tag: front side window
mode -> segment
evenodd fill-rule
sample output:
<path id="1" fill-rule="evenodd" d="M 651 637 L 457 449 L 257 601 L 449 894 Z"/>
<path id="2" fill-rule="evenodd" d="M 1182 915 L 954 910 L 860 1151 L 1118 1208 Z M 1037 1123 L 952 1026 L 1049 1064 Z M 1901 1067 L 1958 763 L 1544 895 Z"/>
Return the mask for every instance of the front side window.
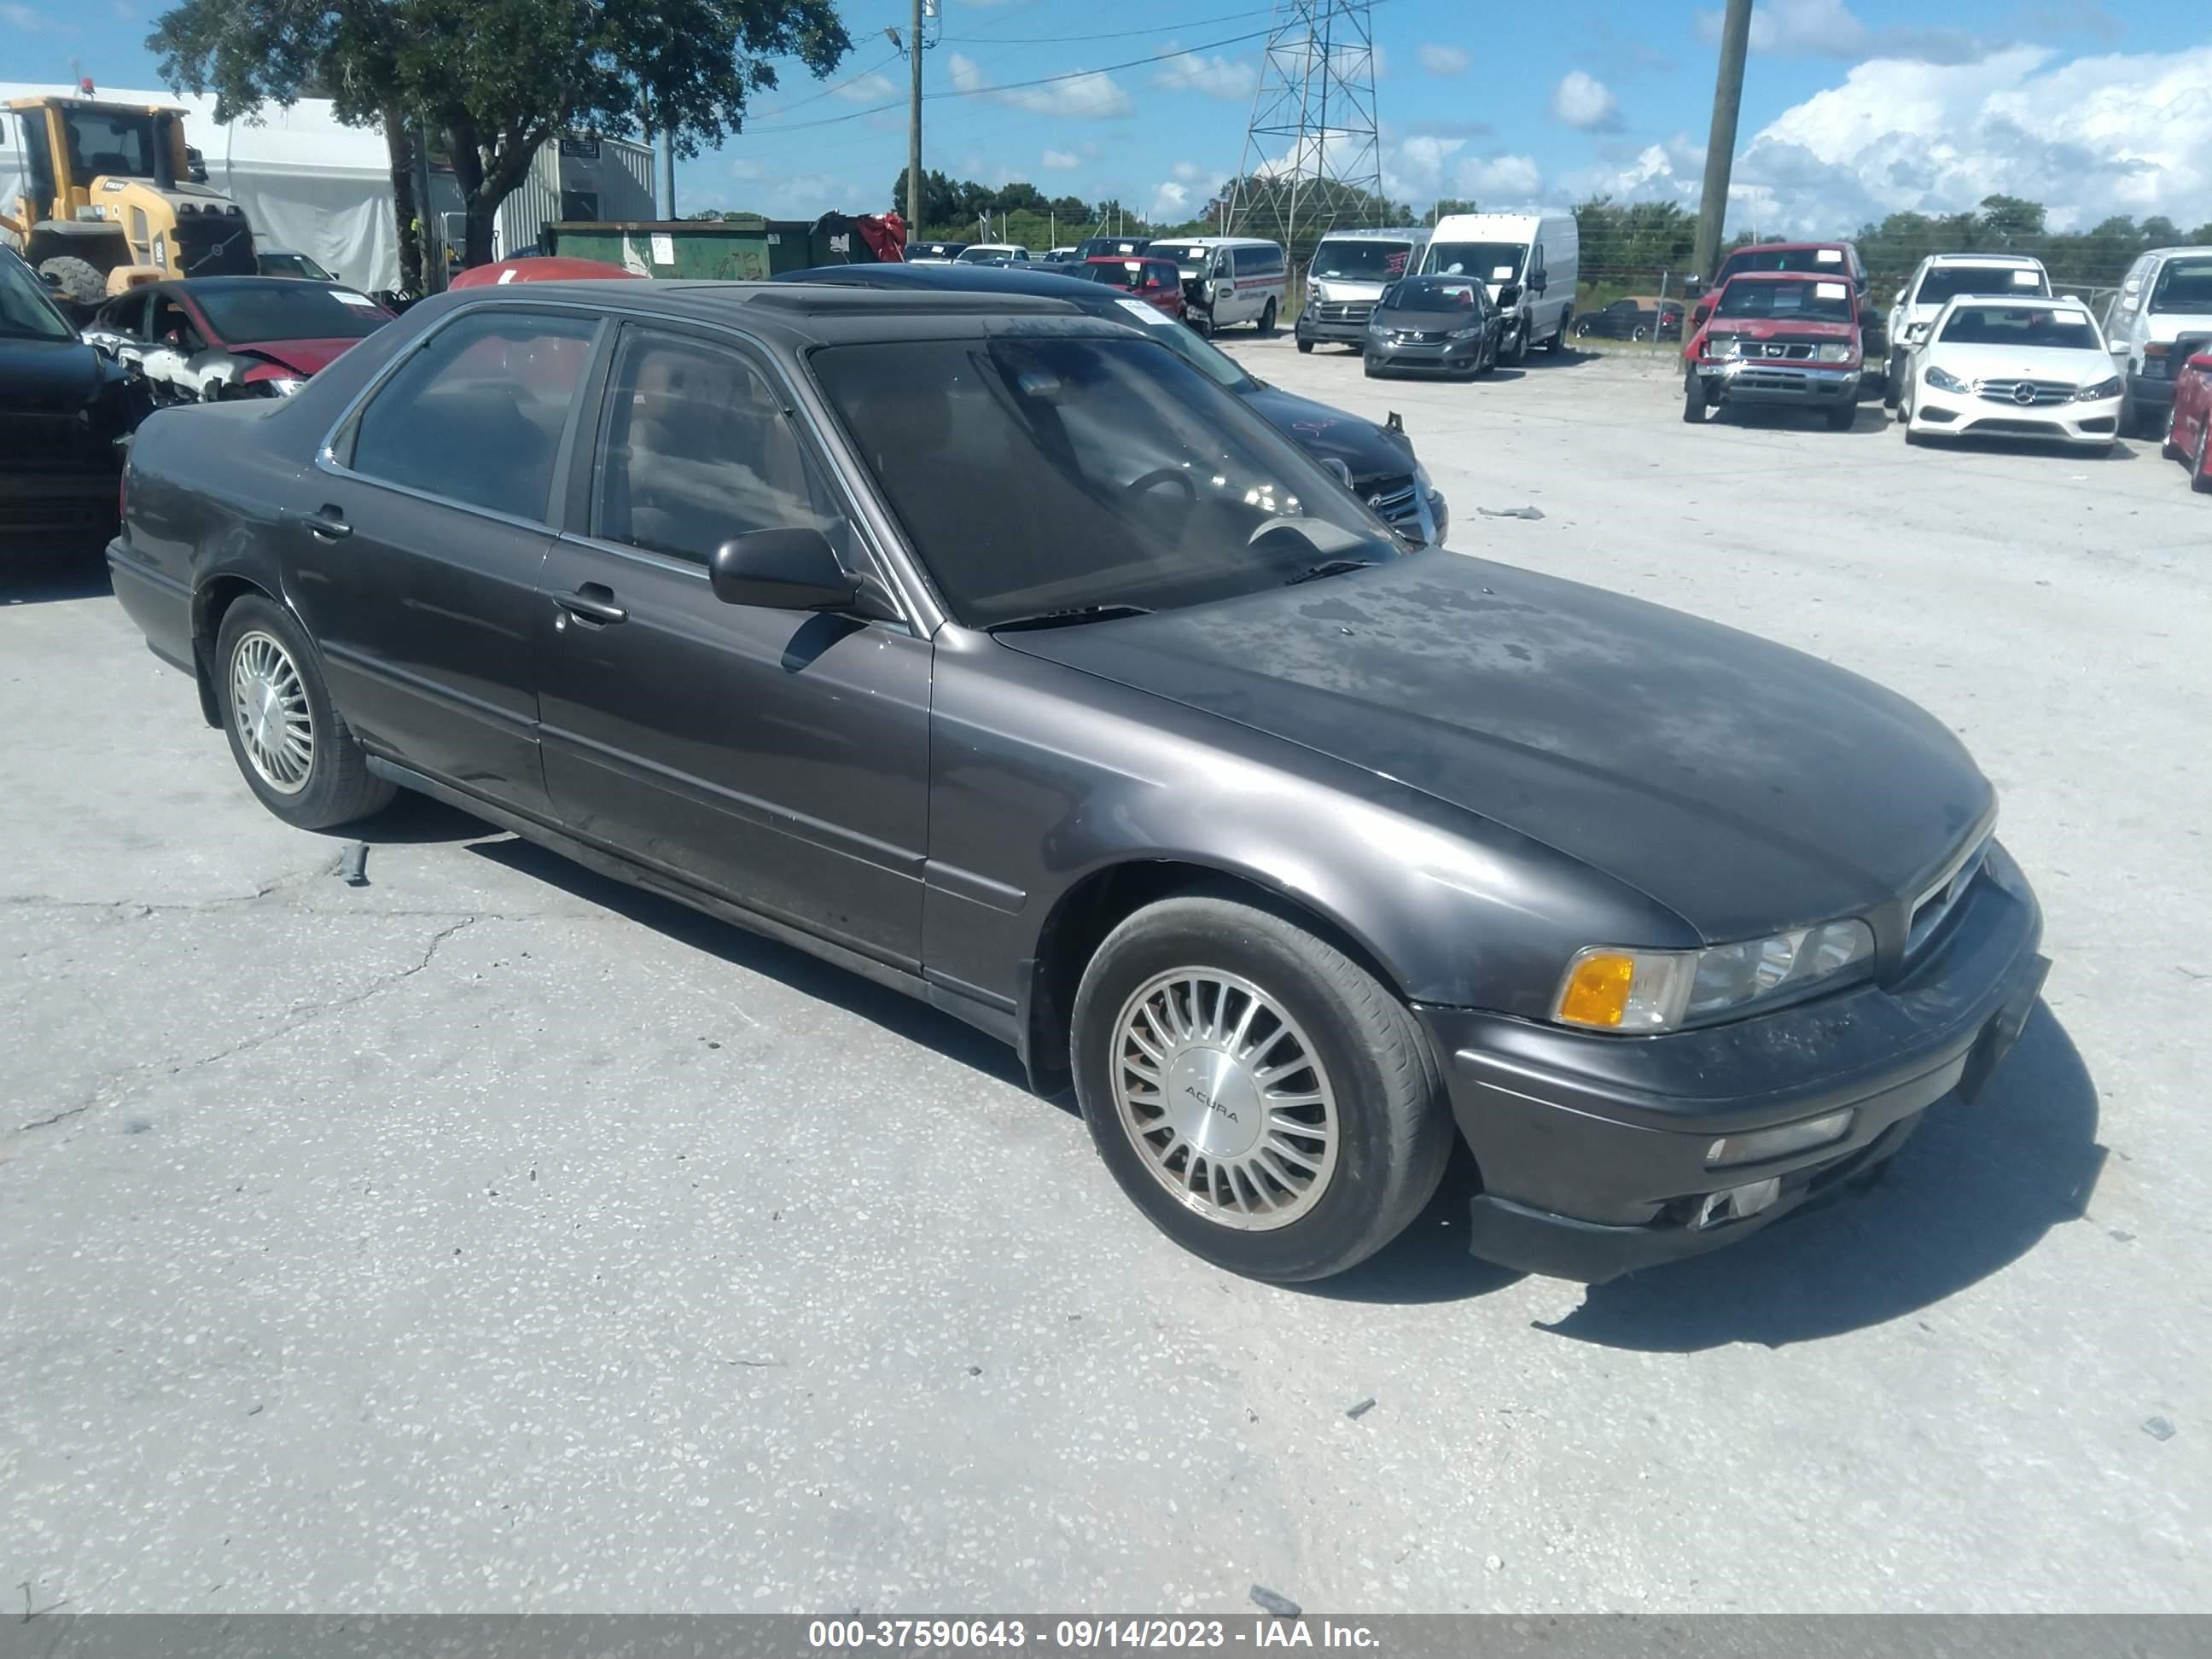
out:
<path id="1" fill-rule="evenodd" d="M 12 254 L 0 259 L 0 334 L 11 337 L 54 340 L 73 338 L 73 330 L 45 291 L 41 283 L 21 260 Z"/>
<path id="2" fill-rule="evenodd" d="M 556 459 L 598 325 L 592 319 L 499 311 L 463 316 L 430 337 L 378 389 L 358 420 L 350 457 L 351 470 L 374 479 L 518 518 L 544 521 Z"/>
<path id="3" fill-rule="evenodd" d="M 236 343 L 364 337 L 392 319 L 390 314 L 366 295 L 348 289 L 308 282 L 272 281 L 234 288 L 210 287 L 193 289 L 212 326 L 223 339 Z"/>
<path id="4" fill-rule="evenodd" d="M 1720 318 L 1796 319 L 1847 324 L 1854 319 L 1850 283 L 1839 279 L 1732 281 L 1722 292 L 1715 311 Z"/>
<path id="5" fill-rule="evenodd" d="M 1426 269 L 1437 274 L 1469 276 L 1485 282 L 1507 282 L 1519 279 L 1527 249 L 1520 245 L 1505 242 L 1433 243 L 1426 262 Z"/>
<path id="6" fill-rule="evenodd" d="M 907 342 L 825 348 L 810 360 L 822 386 L 955 617 L 976 628 L 1106 605 L 1160 609 L 1205 603 L 1278 586 L 1340 558 L 1373 562 L 1397 554 L 1386 530 L 1311 459 L 1176 356 L 1147 338 L 1121 335 Z"/>
<path id="7" fill-rule="evenodd" d="M 769 529 L 813 528 L 830 533 L 835 520 L 819 510 L 809 470 L 781 401 L 758 372 L 738 354 L 683 337 L 637 333 L 624 338 L 610 379 L 593 495 L 592 532 L 603 538 L 704 563 L 721 544 L 740 535 Z"/>
<path id="8" fill-rule="evenodd" d="M 184 306 L 173 298 L 164 295 L 155 299 L 149 328 L 150 338 L 185 351 L 198 351 L 205 347 L 200 331 Z"/>
<path id="9" fill-rule="evenodd" d="M 2212 313 L 2212 258 L 2177 258 L 2166 262 L 2152 289 L 2148 308 L 2153 313 Z"/>
<path id="10" fill-rule="evenodd" d="M 1993 305 L 1969 305 L 1954 310 L 1940 337 L 1945 343 L 2098 350 L 2103 348 L 2097 330 L 2087 313 L 2075 311 Z"/>

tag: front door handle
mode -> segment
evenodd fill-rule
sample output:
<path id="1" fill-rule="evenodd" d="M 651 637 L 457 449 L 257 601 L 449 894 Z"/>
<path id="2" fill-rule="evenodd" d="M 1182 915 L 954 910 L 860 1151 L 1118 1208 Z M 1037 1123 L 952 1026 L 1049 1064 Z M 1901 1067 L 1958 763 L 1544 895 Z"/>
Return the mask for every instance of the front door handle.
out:
<path id="1" fill-rule="evenodd" d="M 352 528 L 337 506 L 326 503 L 313 513 L 287 509 L 279 513 L 282 521 L 300 525 L 319 538 L 327 540 L 341 540 L 352 533 Z"/>
<path id="2" fill-rule="evenodd" d="M 553 602 L 564 615 L 559 621 L 570 617 L 595 627 L 625 623 L 629 615 L 627 610 L 613 603 L 611 590 L 599 584 L 587 583 L 574 592 L 552 595 Z"/>

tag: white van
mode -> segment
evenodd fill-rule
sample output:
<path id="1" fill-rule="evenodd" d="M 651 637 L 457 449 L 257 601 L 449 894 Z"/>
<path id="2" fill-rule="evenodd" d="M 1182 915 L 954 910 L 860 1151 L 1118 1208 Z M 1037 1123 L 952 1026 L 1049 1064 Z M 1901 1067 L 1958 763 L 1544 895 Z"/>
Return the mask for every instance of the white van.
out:
<path id="1" fill-rule="evenodd" d="M 1517 362 L 1532 346 L 1544 346 L 1556 354 L 1565 349 L 1578 283 L 1578 231 L 1571 213 L 1559 210 L 1527 214 L 1488 213 L 1446 216 L 1434 227 L 1421 270 L 1424 274 L 1471 276 L 1482 280 L 1509 322 L 1500 359 Z"/>
<path id="2" fill-rule="evenodd" d="M 1200 237 L 1154 240 L 1145 250 L 1148 257 L 1172 258 L 1182 274 L 1192 323 L 1204 330 L 1249 322 L 1262 334 L 1273 334 L 1277 320 L 1289 306 L 1287 261 L 1281 244 L 1256 239 Z"/>
<path id="3" fill-rule="evenodd" d="M 1333 232 L 1321 240 L 1307 268 L 1307 291 L 1294 332 L 1298 351 L 1310 354 L 1317 342 L 1331 341 L 1363 349 L 1369 318 L 1386 286 L 1418 270 L 1431 236 L 1427 228 L 1406 228 Z"/>
<path id="4" fill-rule="evenodd" d="M 2125 377 L 2126 399 L 2121 421 L 2123 430 L 2138 437 L 2156 438 L 2164 434 L 2173 404 L 2175 376 L 2193 353 L 2212 349 L 2212 246 L 2162 248 L 2142 254 L 2128 270 L 2105 316 L 2104 329 L 2116 365 Z"/>

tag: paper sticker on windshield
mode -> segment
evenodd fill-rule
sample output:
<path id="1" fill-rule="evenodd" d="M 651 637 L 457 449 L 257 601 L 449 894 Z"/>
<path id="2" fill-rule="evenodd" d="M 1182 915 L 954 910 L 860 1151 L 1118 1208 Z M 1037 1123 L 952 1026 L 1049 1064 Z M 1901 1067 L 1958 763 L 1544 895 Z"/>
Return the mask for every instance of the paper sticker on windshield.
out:
<path id="1" fill-rule="evenodd" d="M 1816 249 L 1815 257 L 1817 263 L 1826 264 L 1841 264 L 1843 258 L 1842 251 L 1836 249 Z"/>
<path id="2" fill-rule="evenodd" d="M 1514 275 L 1514 267 L 1510 265 L 1500 265 L 1493 268 L 1492 281 L 1508 281 L 1512 279 Z"/>
<path id="3" fill-rule="evenodd" d="M 1115 304 L 1150 325 L 1171 327 L 1176 325 L 1174 319 L 1161 310 L 1145 303 L 1126 300 L 1117 300 Z"/>
<path id="4" fill-rule="evenodd" d="M 1814 284 L 1816 298 L 1825 301 L 1839 301 L 1844 298 L 1847 291 L 1846 285 L 1841 283 L 1820 282 Z"/>
<path id="5" fill-rule="evenodd" d="M 358 308 L 378 309 L 376 302 L 367 296 L 361 294 L 345 290 L 331 290 L 334 297 L 341 303 Z"/>
<path id="6" fill-rule="evenodd" d="M 2031 270 L 2015 270 L 2013 274 L 2013 283 L 2017 286 L 2033 288 L 2039 285 L 2039 273 Z"/>

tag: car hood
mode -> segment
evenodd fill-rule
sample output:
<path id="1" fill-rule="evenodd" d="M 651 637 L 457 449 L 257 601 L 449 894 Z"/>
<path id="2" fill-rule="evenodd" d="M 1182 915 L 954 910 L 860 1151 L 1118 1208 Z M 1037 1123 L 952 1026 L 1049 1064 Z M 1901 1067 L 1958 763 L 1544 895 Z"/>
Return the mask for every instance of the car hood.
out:
<path id="1" fill-rule="evenodd" d="M 1376 312 L 1375 320 L 1380 326 L 1393 330 L 1449 331 L 1462 328 L 1479 327 L 1483 320 L 1482 313 L 1471 307 L 1466 308 L 1422 310 L 1396 308 Z"/>
<path id="2" fill-rule="evenodd" d="M 2109 354 L 2094 349 L 2036 348 L 1981 344 L 1955 344 L 1940 341 L 1924 349 L 1927 362 L 1969 380 L 2028 378 L 2091 385 L 2111 378 L 2117 370 Z"/>
<path id="3" fill-rule="evenodd" d="M 2193 312 L 2153 312 L 2147 314 L 2148 337 L 2152 341 L 2172 342 L 2184 334 L 2201 334 L 2212 330 L 2212 311 Z"/>
<path id="4" fill-rule="evenodd" d="M 1742 338 L 1763 340 L 1778 337 L 1850 340 L 1856 337 L 1853 324 L 1809 318 L 1735 318 L 1715 316 L 1709 320 L 1709 332 Z"/>
<path id="5" fill-rule="evenodd" d="M 224 349 L 236 355 L 259 356 L 306 377 L 313 376 L 361 341 L 354 337 L 336 338 L 268 341 L 225 344 Z"/>
<path id="6" fill-rule="evenodd" d="M 1413 471 L 1416 458 L 1412 442 L 1360 416 L 1256 382 L 1255 389 L 1242 393 L 1243 401 L 1264 419 L 1313 454 L 1342 459 L 1358 485 L 1384 477 L 1401 477 Z"/>
<path id="7" fill-rule="evenodd" d="M 1437 550 L 1345 575 L 1179 611 L 1000 636 L 1001 644 L 1261 731 L 1413 788 L 1534 839 L 1643 891 L 1716 943 L 1864 910 L 1909 891 L 1990 813 L 1993 791 L 1951 732 L 1901 696 L 1812 657 L 1716 624 L 1607 592 Z"/>
<path id="8" fill-rule="evenodd" d="M 112 377 L 97 351 L 77 340 L 34 340 L 0 337 L 0 409 L 11 413 L 68 413 L 89 406 Z"/>

